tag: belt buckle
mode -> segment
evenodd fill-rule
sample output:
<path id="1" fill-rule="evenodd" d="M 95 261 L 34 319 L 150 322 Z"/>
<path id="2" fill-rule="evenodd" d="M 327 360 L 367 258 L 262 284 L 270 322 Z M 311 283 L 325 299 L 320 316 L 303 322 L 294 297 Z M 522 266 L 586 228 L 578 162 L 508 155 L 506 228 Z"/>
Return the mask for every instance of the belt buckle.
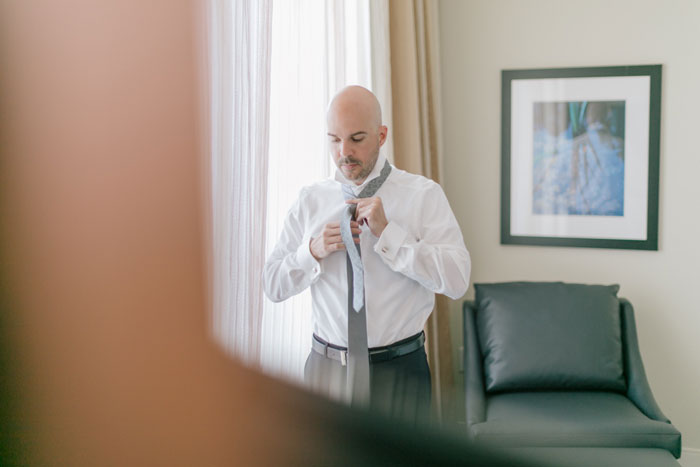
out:
<path id="1" fill-rule="evenodd" d="M 340 353 L 340 359 L 342 366 L 346 366 L 347 364 L 347 351 L 345 350 L 341 350 Z"/>

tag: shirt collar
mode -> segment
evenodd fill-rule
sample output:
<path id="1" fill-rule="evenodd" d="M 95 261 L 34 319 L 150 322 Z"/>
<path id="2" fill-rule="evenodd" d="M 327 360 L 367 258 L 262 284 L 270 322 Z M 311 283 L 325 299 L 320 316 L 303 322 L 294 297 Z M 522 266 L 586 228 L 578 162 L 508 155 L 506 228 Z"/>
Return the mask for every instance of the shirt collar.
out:
<path id="1" fill-rule="evenodd" d="M 359 194 L 369 181 L 375 178 L 379 175 L 381 171 L 384 166 L 386 160 L 386 156 L 380 152 L 377 160 L 371 172 L 370 173 L 361 185 L 357 185 L 352 181 L 346 178 L 340 169 L 336 168 L 335 176 L 335 180 L 343 184 L 349 185 L 352 187 L 354 194 Z"/>

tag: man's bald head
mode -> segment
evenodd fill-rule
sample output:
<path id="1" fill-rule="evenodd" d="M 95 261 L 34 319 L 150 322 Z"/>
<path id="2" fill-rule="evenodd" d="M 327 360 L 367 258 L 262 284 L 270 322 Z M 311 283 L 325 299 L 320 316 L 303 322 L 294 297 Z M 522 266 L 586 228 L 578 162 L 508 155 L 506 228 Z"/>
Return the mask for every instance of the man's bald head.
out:
<path id="1" fill-rule="evenodd" d="M 359 185 L 366 179 L 378 160 L 380 147 L 385 143 L 388 129 L 382 123 L 381 110 L 378 100 L 372 92 L 360 86 L 348 86 L 339 91 L 329 104 L 327 115 L 327 127 L 331 154 L 335 163 L 347 178 Z"/>
<path id="2" fill-rule="evenodd" d="M 330 102 L 327 113 L 327 119 L 335 118 L 338 113 L 344 114 L 351 112 L 366 122 L 373 129 L 378 128 L 382 123 L 382 119 L 381 108 L 378 100 L 372 92 L 362 86 L 354 85 L 344 87 L 339 91 Z"/>

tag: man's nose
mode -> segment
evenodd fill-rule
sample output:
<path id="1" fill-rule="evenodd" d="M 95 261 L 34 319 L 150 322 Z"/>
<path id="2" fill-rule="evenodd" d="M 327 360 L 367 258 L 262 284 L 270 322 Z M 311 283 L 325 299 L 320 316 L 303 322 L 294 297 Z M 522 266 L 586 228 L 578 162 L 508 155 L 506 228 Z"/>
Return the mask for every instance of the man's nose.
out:
<path id="1" fill-rule="evenodd" d="M 347 140 L 343 140 L 341 144 L 341 155 L 345 156 L 353 154 L 352 153 L 352 148 L 350 142 Z"/>

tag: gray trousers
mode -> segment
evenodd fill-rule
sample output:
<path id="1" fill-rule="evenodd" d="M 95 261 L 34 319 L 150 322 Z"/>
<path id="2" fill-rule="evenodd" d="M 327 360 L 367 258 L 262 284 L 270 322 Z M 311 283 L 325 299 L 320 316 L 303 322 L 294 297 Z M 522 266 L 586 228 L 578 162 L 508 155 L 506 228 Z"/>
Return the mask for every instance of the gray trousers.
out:
<path id="1" fill-rule="evenodd" d="M 382 362 L 370 363 L 370 410 L 414 424 L 419 423 L 429 423 L 431 410 L 431 378 L 424 347 L 404 356 Z M 312 391 L 340 402 L 349 403 L 350 399 L 347 389 L 347 367 L 342 365 L 340 361 L 328 358 L 312 350 L 307 359 L 304 371 L 306 383 Z"/>

